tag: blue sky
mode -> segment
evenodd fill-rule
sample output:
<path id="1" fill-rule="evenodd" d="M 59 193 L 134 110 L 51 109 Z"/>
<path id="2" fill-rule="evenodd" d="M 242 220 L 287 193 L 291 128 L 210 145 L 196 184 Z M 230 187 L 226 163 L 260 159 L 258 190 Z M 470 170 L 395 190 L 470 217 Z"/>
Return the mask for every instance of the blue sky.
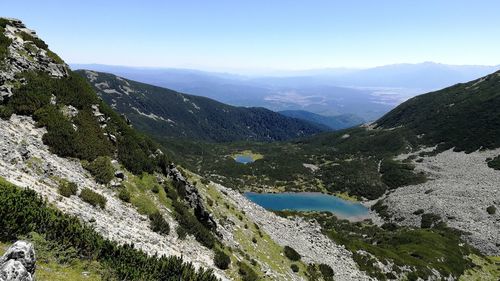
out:
<path id="1" fill-rule="evenodd" d="M 366 67 L 396 63 L 414 63 L 430 61 L 452 64 L 476 64 L 493 65 L 500 64 L 500 15 L 500 1 L 492 0 L 428 0 L 411 1 L 401 0 L 347 0 L 343 1 L 325 0 L 236 0 L 122 1 L 87 0 L 83 1 L 30 0 L 26 1 L 0 1 L 0 16 L 15 17 L 21 19 L 31 28 L 35 29 L 51 48 L 69 63 L 95 63 L 138 66 L 177 67 L 217 70 L 240 69 L 305 69 L 335 67 Z"/>

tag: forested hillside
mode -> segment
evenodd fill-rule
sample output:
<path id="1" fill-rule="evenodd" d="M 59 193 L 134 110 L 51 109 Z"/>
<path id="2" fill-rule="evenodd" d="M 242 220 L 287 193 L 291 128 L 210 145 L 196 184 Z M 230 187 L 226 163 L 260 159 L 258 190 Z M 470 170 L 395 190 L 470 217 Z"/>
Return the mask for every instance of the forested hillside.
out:
<path id="1" fill-rule="evenodd" d="M 207 98 L 183 94 L 167 89 L 129 80 L 110 74 L 82 70 L 77 72 L 88 80 L 106 103 L 127 117 L 136 128 L 159 138 L 180 138 L 220 142 L 246 140 L 261 141 L 270 141 L 285 140 L 315 134 L 325 130 L 324 126 L 293 118 L 287 117 L 263 108 L 247 108 L 230 106 Z"/>
<path id="2" fill-rule="evenodd" d="M 376 122 L 378 127 L 387 129 L 401 126 L 413 131 L 415 135 L 420 135 L 422 143 L 430 145 L 439 145 L 441 150 L 453 147 L 458 151 L 470 152 L 482 148 L 490 149 L 500 147 L 500 104 L 500 71 L 478 79 L 467 83 L 458 84 L 442 90 L 415 97 L 405 102 L 384 116 Z"/>

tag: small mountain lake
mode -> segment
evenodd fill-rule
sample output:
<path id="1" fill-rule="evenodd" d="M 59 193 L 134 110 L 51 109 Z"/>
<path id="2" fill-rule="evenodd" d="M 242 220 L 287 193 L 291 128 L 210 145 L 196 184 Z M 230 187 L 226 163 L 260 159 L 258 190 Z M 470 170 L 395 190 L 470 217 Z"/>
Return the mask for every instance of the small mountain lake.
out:
<path id="1" fill-rule="evenodd" d="M 357 202 L 348 201 L 335 196 L 319 193 L 312 193 L 306 192 L 300 193 L 258 193 L 248 192 L 244 194 L 246 198 L 268 210 L 279 211 L 283 210 L 302 211 L 327 211 L 332 213 L 341 218 L 350 219 L 358 219 L 366 217 L 368 214 L 368 208 Z"/>
<path id="2" fill-rule="evenodd" d="M 239 154 L 234 157 L 234 160 L 239 163 L 246 164 L 254 162 L 254 160 L 252 156 L 251 155 L 247 155 Z"/>

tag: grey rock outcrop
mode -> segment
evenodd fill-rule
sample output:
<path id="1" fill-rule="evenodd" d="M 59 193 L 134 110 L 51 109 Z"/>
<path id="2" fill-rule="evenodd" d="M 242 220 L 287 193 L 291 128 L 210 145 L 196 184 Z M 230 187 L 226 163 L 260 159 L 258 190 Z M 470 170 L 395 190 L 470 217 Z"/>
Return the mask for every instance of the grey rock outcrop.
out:
<path id="1" fill-rule="evenodd" d="M 0 71 L 0 102 L 5 100 L 12 96 L 13 87 L 17 83 L 24 83 L 23 79 L 16 78 L 16 74 L 28 71 L 41 71 L 46 73 L 53 77 L 67 77 L 69 74 L 69 68 L 66 64 L 57 62 L 53 57 L 49 55 L 49 51 L 38 47 L 35 43 L 24 39 L 19 34 L 25 33 L 34 38 L 38 38 L 35 32 L 27 28 L 21 21 L 14 19 L 8 19 L 9 21 L 4 30 L 4 35 L 13 42 L 7 47 L 8 55 L 0 64 L 2 67 L 2 71 Z"/>
<path id="2" fill-rule="evenodd" d="M 33 277 L 35 272 L 36 266 L 36 257 L 33 245 L 31 243 L 24 241 L 16 241 L 7 251 L 0 259 L 0 281 L 30 281 L 35 279 Z"/>
<path id="3" fill-rule="evenodd" d="M 199 221 L 210 229 L 215 230 L 217 229 L 217 225 L 211 214 L 207 211 L 202 199 L 196 187 L 188 181 L 176 167 L 172 164 L 170 164 L 166 171 L 166 173 L 172 180 L 176 188 L 184 190 L 184 198 L 194 210 L 195 215 Z"/>

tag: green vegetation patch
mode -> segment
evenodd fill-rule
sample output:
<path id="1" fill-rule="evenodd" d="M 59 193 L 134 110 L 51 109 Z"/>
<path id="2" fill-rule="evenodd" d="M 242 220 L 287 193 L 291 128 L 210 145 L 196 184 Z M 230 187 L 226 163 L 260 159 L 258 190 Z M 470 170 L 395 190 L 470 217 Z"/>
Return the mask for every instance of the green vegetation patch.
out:
<path id="1" fill-rule="evenodd" d="M 477 254 L 476 250 L 464 243 L 460 238 L 460 233 L 442 225 L 438 228 L 426 229 L 415 229 L 395 226 L 387 227 L 378 227 L 367 221 L 354 223 L 344 220 L 340 220 L 328 213 L 311 213 L 302 215 L 307 218 L 315 219 L 320 223 L 323 232 L 336 242 L 344 246 L 353 253 L 353 257 L 360 267 L 372 276 L 380 280 L 393 278 L 383 273 L 374 265 L 375 259 L 368 256 L 359 254 L 358 251 L 365 251 L 372 255 L 378 260 L 385 264 L 392 262 L 398 267 L 409 266 L 414 268 L 412 275 L 425 279 L 433 275 L 431 269 L 436 269 L 443 276 L 451 275 L 457 278 L 467 270 L 473 267 L 471 260 L 466 257 L 472 254 Z M 290 212 L 277 212 L 283 216 L 298 216 L 302 213 Z"/>
<path id="2" fill-rule="evenodd" d="M 8 52 L 8 47 L 12 42 L 12 40 L 4 35 L 5 22 L 0 22 L 0 67 L 1 65 L 1 61 L 7 56 Z M 1 25 L 4 24 L 3 26 Z"/>
<path id="3" fill-rule="evenodd" d="M 283 252 L 287 258 L 291 260 L 292 261 L 297 261 L 301 259 L 301 257 L 300 255 L 296 250 L 289 246 L 285 246 L 283 250 Z"/>
<path id="4" fill-rule="evenodd" d="M 382 175 L 382 180 L 390 189 L 394 189 L 403 186 L 409 185 L 413 185 L 425 182 L 427 177 L 422 173 L 414 174 L 414 165 L 406 163 L 402 163 L 391 159 L 387 159 L 382 161 L 380 171 Z"/>
<path id="5" fill-rule="evenodd" d="M 214 249 L 214 264 L 220 269 L 224 270 L 228 269 L 231 262 L 231 260 L 229 256 L 223 251 L 219 249 L 215 248 L 217 249 Z"/>
<path id="6" fill-rule="evenodd" d="M 113 167 L 111 163 L 111 158 L 104 156 L 99 156 L 93 161 L 89 163 L 83 165 L 83 167 L 89 171 L 93 175 L 95 179 L 98 183 L 106 184 L 110 182 L 114 177 L 115 172 Z"/>
<path id="7" fill-rule="evenodd" d="M 475 281 L 490 280 L 495 281 L 499 280 L 500 276 L 500 257 L 483 257 L 479 255 L 473 255 L 475 254 L 469 256 L 476 267 L 467 270 L 459 279 L 461 281 Z"/>
<path id="8" fill-rule="evenodd" d="M 168 280 L 213 281 L 217 280 L 210 270 L 196 270 L 192 264 L 183 262 L 182 258 L 176 257 L 165 257 L 149 256 L 142 251 L 134 249 L 133 245 L 126 245 L 120 246 L 115 242 L 105 239 L 88 226 L 82 224 L 78 218 L 68 215 L 48 206 L 46 202 L 32 190 L 17 188 L 0 178 L 0 230 L 0 241 L 11 242 L 16 240 L 33 232 L 40 233 L 47 241 L 58 244 L 60 249 L 67 250 L 71 253 L 75 252 L 79 259 L 98 262 L 103 266 L 103 271 L 112 275 L 112 280 Z M 101 278 L 107 280 L 106 275 Z"/>
<path id="9" fill-rule="evenodd" d="M 123 164 L 125 168 L 135 174 L 148 173 L 159 171 L 169 163 L 164 155 L 150 157 L 160 147 L 150 139 L 138 133 L 127 125 L 124 119 L 116 113 L 98 98 L 93 89 L 82 77 L 71 72 L 68 78 L 55 79 L 42 72 L 27 72 L 19 75 L 19 78 L 25 78 L 27 83 L 14 90 L 14 95 L 0 109 L 1 114 L 3 118 L 8 118 L 12 113 L 33 116 L 39 126 L 47 127 L 47 133 L 43 136 L 43 140 L 53 153 L 63 157 L 72 157 L 91 162 L 100 156 L 108 156 L 117 155 L 118 160 Z M 62 107 L 71 105 L 78 109 L 78 115 L 71 120 L 65 117 L 61 111 Z M 99 121 L 94 115 L 93 108 L 96 104 L 106 120 L 106 126 L 102 126 Z M 57 97 L 57 105 L 52 105 L 50 101 L 52 96 Z M 116 136 L 116 142 L 112 139 L 110 135 Z"/>
<path id="10" fill-rule="evenodd" d="M 107 199 L 103 196 L 100 194 L 95 192 L 88 188 L 84 188 L 80 193 L 79 197 L 80 197 L 83 201 L 88 203 L 95 207 L 98 206 L 102 209 L 104 209 L 106 205 Z"/>
<path id="11" fill-rule="evenodd" d="M 492 159 L 488 159 L 487 162 L 488 166 L 493 169 L 498 170 L 500 170 L 500 155 Z"/>
<path id="12" fill-rule="evenodd" d="M 17 34 L 25 41 L 30 41 L 34 43 L 38 48 L 46 50 L 48 49 L 48 45 L 41 39 L 37 37 L 32 36 L 32 35 L 27 33 L 23 31 Z"/>
<path id="13" fill-rule="evenodd" d="M 150 226 L 153 231 L 161 234 L 168 235 L 170 231 L 170 227 L 168 223 L 159 211 L 157 211 L 150 215 L 149 216 L 150 222 Z"/>
<path id="14" fill-rule="evenodd" d="M 59 192 L 62 196 L 66 197 L 70 197 L 72 195 L 76 195 L 78 190 L 77 184 L 76 183 L 65 180 L 61 180 L 59 183 Z"/>

